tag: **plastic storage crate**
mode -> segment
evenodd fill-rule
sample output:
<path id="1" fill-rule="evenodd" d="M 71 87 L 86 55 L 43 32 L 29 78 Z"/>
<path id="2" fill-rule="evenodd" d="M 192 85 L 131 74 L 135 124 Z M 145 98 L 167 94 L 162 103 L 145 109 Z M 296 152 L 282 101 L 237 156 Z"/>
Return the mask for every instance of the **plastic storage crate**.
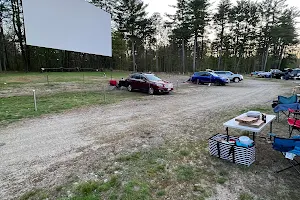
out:
<path id="1" fill-rule="evenodd" d="M 209 150 L 211 155 L 214 156 L 218 157 L 225 160 L 238 164 L 249 166 L 255 161 L 255 144 L 251 147 L 243 147 L 224 143 L 221 142 L 216 140 L 216 138 L 221 138 L 225 140 L 227 140 L 227 135 L 222 134 L 218 134 L 213 136 L 209 139 Z M 229 139 L 233 139 L 235 140 L 239 139 L 237 137 L 229 136 Z"/>

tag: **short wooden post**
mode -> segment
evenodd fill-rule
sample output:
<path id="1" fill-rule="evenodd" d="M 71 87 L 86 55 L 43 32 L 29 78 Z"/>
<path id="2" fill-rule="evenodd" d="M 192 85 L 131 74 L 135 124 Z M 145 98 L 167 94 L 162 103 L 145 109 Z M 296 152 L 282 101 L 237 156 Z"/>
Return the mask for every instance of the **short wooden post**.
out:
<path id="1" fill-rule="evenodd" d="M 33 94 L 34 102 L 35 111 L 37 111 L 37 107 L 36 94 L 35 90 L 33 90 Z"/>
<path id="2" fill-rule="evenodd" d="M 47 84 L 49 85 L 49 76 L 48 75 L 46 76 L 47 80 Z"/>

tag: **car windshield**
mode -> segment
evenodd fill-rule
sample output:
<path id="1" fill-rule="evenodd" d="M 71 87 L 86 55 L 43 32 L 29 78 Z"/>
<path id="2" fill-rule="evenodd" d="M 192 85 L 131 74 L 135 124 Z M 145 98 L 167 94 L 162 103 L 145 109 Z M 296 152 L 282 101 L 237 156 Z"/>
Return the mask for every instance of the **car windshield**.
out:
<path id="1" fill-rule="evenodd" d="M 159 81 L 162 80 L 154 75 L 145 75 L 146 78 L 151 81 Z"/>

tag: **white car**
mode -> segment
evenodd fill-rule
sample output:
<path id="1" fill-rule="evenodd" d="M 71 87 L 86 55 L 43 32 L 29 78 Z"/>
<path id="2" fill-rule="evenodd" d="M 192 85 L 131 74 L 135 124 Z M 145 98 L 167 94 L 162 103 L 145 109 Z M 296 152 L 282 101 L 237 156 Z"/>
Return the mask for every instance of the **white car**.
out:
<path id="1" fill-rule="evenodd" d="M 215 71 L 213 72 L 222 77 L 228 78 L 231 81 L 235 82 L 239 82 L 243 80 L 244 79 L 243 76 L 239 74 L 235 74 L 229 71 Z"/>

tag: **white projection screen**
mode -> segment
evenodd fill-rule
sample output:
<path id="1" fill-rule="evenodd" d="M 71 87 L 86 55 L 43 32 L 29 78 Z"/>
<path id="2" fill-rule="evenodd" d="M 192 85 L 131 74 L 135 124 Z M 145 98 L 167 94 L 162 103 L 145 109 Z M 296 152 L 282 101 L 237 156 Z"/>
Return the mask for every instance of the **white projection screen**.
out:
<path id="1" fill-rule="evenodd" d="M 111 20 L 111 15 L 108 13 L 83 0 L 23 0 L 23 6 L 26 40 L 27 45 L 72 51 L 99 55 L 108 56 L 112 56 Z"/>

